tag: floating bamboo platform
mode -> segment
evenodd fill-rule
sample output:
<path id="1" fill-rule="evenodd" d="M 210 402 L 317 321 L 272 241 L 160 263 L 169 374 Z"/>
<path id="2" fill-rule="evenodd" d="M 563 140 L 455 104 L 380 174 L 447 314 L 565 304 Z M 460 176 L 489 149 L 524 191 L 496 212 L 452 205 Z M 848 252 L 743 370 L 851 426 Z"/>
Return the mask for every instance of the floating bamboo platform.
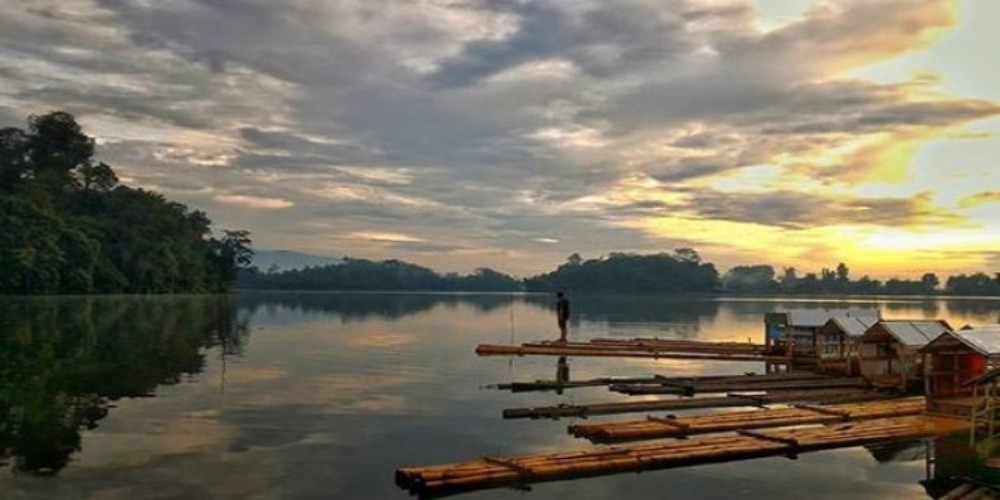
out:
<path id="1" fill-rule="evenodd" d="M 658 375 L 643 377 L 603 377 L 572 381 L 544 380 L 537 380 L 533 382 L 517 382 L 497 384 L 489 387 L 514 392 L 523 392 L 557 390 L 626 384 L 643 384 L 692 386 L 703 383 L 719 383 L 751 381 L 755 382 L 805 380 L 829 380 L 829 377 L 811 372 L 793 372 L 762 374 L 750 373 L 743 375 L 673 377 Z"/>
<path id="2" fill-rule="evenodd" d="M 679 417 L 659 417 L 649 416 L 646 420 L 572 425 L 567 429 L 571 435 L 588 439 L 596 443 L 606 443 L 659 438 L 677 438 L 700 434 L 801 425 L 823 424 L 915 415 L 921 414 L 926 406 L 921 397 L 866 403 L 853 403 L 817 406 L 801 405 L 764 411 L 759 410 Z"/>
<path id="3" fill-rule="evenodd" d="M 622 339 L 596 338 L 585 342 L 572 342 L 560 343 L 549 341 L 524 343 L 525 346 L 542 347 L 557 345 L 569 347 L 601 349 L 606 350 L 637 350 L 683 352 L 713 352 L 755 354 L 767 354 L 768 346 L 761 344 L 734 342 L 723 342 L 701 341 L 678 339 L 643 338 Z"/>
<path id="4" fill-rule="evenodd" d="M 690 383 L 682 383 L 660 382 L 641 384 L 616 384 L 609 386 L 612 391 L 630 395 L 670 394 L 693 395 L 699 393 L 722 393 L 734 391 L 750 391 L 827 389 L 836 388 L 860 388 L 869 386 L 862 377 L 830 377 L 820 376 L 799 379 L 793 378 L 788 379 L 748 376 L 717 380 L 697 381 Z"/>
<path id="5" fill-rule="evenodd" d="M 1000 491 L 988 486 L 972 482 L 964 482 L 939 498 L 939 500 L 1000 500 Z"/>
<path id="6" fill-rule="evenodd" d="M 916 439 L 968 429 L 968 421 L 944 417 L 921 416 L 914 416 L 853 422 L 820 427 L 767 431 L 742 430 L 735 434 L 708 436 L 638 446 L 604 448 L 513 457 L 487 457 L 469 462 L 397 469 L 395 476 L 397 485 L 425 498 L 476 490 L 610 474 L 669 468 L 771 456 L 794 456 L 806 452 L 848 447 L 900 439 Z"/>
<path id="7" fill-rule="evenodd" d="M 503 410 L 503 418 L 508 419 L 529 418 L 533 419 L 571 417 L 585 418 L 591 416 L 641 412 L 723 407 L 760 406 L 777 403 L 840 403 L 885 400 L 895 397 L 881 392 L 857 389 L 829 389 L 825 390 L 794 391 L 772 391 L 762 394 L 750 394 L 730 393 L 725 396 L 672 399 L 663 399 L 648 401 L 636 401 L 574 405 L 560 405 L 541 407 L 515 408 Z"/>
<path id="8" fill-rule="evenodd" d="M 691 348 L 627 348 L 578 343 L 547 343 L 543 344 L 506 345 L 484 344 L 478 345 L 475 351 L 479 356 L 504 355 L 591 356 L 604 357 L 627 357 L 661 359 L 723 360 L 730 361 L 757 361 L 775 364 L 791 364 L 789 357 L 740 352 L 716 347 L 695 350 Z"/>

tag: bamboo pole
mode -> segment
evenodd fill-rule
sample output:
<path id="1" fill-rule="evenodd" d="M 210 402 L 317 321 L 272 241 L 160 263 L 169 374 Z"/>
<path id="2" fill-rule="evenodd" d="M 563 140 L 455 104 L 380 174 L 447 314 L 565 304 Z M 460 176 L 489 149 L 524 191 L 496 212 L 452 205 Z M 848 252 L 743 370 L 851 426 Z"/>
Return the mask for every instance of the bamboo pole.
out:
<path id="1" fill-rule="evenodd" d="M 780 356 L 770 356 L 755 354 L 740 353 L 732 354 L 724 351 L 672 352 L 655 350 L 623 349 L 604 349 L 555 345 L 535 346 L 519 346 L 480 344 L 476 349 L 476 354 L 481 356 L 498 355 L 518 355 L 583 356 L 612 357 L 634 357 L 660 359 L 688 359 L 742 361 L 759 361 L 780 364 L 787 362 L 787 358 Z"/>

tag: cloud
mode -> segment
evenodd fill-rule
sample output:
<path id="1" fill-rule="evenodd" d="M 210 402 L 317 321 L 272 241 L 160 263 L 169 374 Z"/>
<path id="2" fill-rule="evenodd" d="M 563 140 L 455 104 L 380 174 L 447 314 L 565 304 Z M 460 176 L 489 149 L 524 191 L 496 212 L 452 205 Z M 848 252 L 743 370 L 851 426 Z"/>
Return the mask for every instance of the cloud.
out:
<path id="1" fill-rule="evenodd" d="M 285 209 L 295 206 L 294 202 L 278 198 L 268 198 L 244 195 L 216 195 L 214 199 L 223 203 L 246 208 L 257 209 Z"/>
<path id="2" fill-rule="evenodd" d="M 964 208 L 976 207 L 984 204 L 1000 202 L 1000 191 L 984 191 L 962 198 L 959 202 L 959 207 Z"/>
<path id="3" fill-rule="evenodd" d="M 905 226 L 954 226 L 963 220 L 955 214 L 932 205 L 930 192 L 921 193 L 909 198 L 867 198 L 807 192 L 729 193 L 706 191 L 694 193 L 684 208 L 692 211 L 702 218 L 744 222 L 794 229 L 839 225 L 875 225 L 892 227 Z"/>
<path id="4" fill-rule="evenodd" d="M 400 242 L 422 242 L 425 240 L 404 234 L 398 233 L 357 232 L 355 232 L 344 235 L 345 238 L 360 239 L 381 242 L 391 242 L 395 243 Z"/>
<path id="5" fill-rule="evenodd" d="M 655 251 L 699 243 L 686 233 L 645 231 L 662 214 L 679 213 L 694 220 L 753 223 L 784 231 L 800 231 L 811 224 L 958 226 L 962 216 L 935 206 L 924 185 L 890 197 L 861 196 L 858 187 L 905 182 L 923 143 L 946 134 L 960 134 L 968 123 L 1000 116 L 1000 104 L 983 97 L 949 95 L 941 89 L 948 76 L 879 83 L 858 77 L 855 71 L 925 47 L 959 21 L 954 0 L 825 1 L 769 31 L 760 31 L 752 1 L 624 0 L 612 4 L 592 1 L 426 0 L 238 1 L 45 0 L 28 4 L 0 0 L 0 118 L 7 120 L 59 108 L 77 114 L 87 131 L 101 139 L 99 155 L 134 184 L 162 188 L 169 197 L 205 210 L 223 227 L 248 227 L 259 245 L 372 258 L 412 257 L 451 270 L 472 269 L 497 257 L 521 274 L 546 270 L 572 252 Z M 710 244 L 729 255 L 749 244 L 735 240 Z M 417 239 L 352 238 L 343 235 L 399 235 Z M 750 175 L 763 165 L 772 170 L 765 180 Z M 737 190 L 736 179 L 749 179 L 751 185 Z M 961 208 L 979 200 L 970 192 Z"/>

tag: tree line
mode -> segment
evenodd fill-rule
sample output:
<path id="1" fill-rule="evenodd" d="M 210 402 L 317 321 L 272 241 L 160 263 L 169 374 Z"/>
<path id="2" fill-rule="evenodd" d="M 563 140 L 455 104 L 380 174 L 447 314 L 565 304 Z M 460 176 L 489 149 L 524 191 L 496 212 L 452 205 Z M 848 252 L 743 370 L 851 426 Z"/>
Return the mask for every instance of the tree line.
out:
<path id="1" fill-rule="evenodd" d="M 270 290 L 422 290 L 434 291 L 553 292 L 559 290 L 590 293 L 713 293 L 811 295 L 928 295 L 939 294 L 989 296 L 1000 295 L 1000 274 L 973 273 L 950 276 L 943 282 L 933 273 L 925 273 L 919 280 L 893 278 L 883 281 L 866 276 L 854 280 L 846 264 L 800 275 L 795 268 L 784 268 L 780 276 L 771 265 L 738 265 L 720 275 L 713 263 L 704 262 L 695 249 L 680 248 L 671 253 L 641 254 L 615 252 L 596 258 L 586 260 L 575 252 L 553 271 L 521 279 L 487 268 L 479 268 L 471 275 L 441 274 L 427 268 L 397 260 L 375 261 L 347 258 L 342 263 L 285 271 L 261 272 L 253 268 L 241 274 L 237 287 L 247 289 Z"/>
<path id="2" fill-rule="evenodd" d="M 252 254 L 247 231 L 225 231 L 221 238 L 212 237 L 211 222 L 203 211 L 192 210 L 155 192 L 123 186 L 111 166 L 95 160 L 95 140 L 84 133 L 74 117 L 64 111 L 29 117 L 26 130 L 12 127 L 0 129 L 0 259 L 0 294 L 170 293 L 227 291 L 236 278 L 239 267 L 250 264 Z"/>
<path id="3" fill-rule="evenodd" d="M 385 290 L 408 291 L 478 291 L 501 292 L 521 291 L 522 287 L 520 280 L 488 268 L 480 268 L 471 274 L 461 275 L 453 273 L 440 274 L 428 268 L 397 260 L 374 261 L 346 257 L 342 263 L 301 269 L 263 273 L 253 268 L 242 273 L 236 287 L 243 289 L 272 290 Z"/>
<path id="4" fill-rule="evenodd" d="M 925 273 L 918 279 L 907 279 L 893 278 L 883 281 L 865 275 L 855 280 L 850 278 L 850 271 L 846 263 L 840 263 L 834 268 L 822 268 L 819 273 L 809 272 L 800 276 L 794 267 L 784 268 L 779 276 L 771 265 L 754 265 L 736 266 L 725 273 L 721 280 L 721 291 L 736 293 L 797 294 L 926 295 L 944 294 L 955 295 L 990 296 L 1000 295 L 1000 273 L 989 274 L 982 272 L 949 276 L 943 283 L 935 273 Z"/>

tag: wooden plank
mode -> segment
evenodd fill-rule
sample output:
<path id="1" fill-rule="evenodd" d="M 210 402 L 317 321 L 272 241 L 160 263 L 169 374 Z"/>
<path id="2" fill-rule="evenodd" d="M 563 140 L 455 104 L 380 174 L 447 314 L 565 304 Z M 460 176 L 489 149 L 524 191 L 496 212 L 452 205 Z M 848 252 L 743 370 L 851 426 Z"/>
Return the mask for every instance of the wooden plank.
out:
<path id="1" fill-rule="evenodd" d="M 400 468 L 396 472 L 397 484 L 415 494 L 427 497 L 537 482 L 564 480 L 584 477 L 689 466 L 694 465 L 833 449 L 894 440 L 923 438 L 955 431 L 968 426 L 968 421 L 921 416 L 911 416 L 821 427 L 784 430 L 765 433 L 749 431 L 743 434 L 701 437 L 649 445 L 519 456 L 509 459 L 531 471 L 530 477 L 505 465 L 481 460 L 423 467 Z"/>
<path id="2" fill-rule="evenodd" d="M 515 355 L 519 356 L 530 355 L 566 356 L 623 357 L 633 357 L 659 359 L 686 359 L 709 360 L 746 361 L 758 361 L 776 364 L 788 364 L 788 358 L 783 356 L 771 356 L 755 354 L 716 352 L 678 352 L 637 350 L 623 350 L 587 348 L 554 345 L 536 346 L 523 346 L 479 344 L 476 349 L 476 354 L 481 356 L 500 355 Z"/>
<path id="3" fill-rule="evenodd" d="M 766 394 L 752 395 L 732 393 L 719 397 L 708 397 L 603 403 L 572 405 L 562 404 L 551 406 L 503 409 L 503 419 L 530 418 L 535 419 L 542 418 L 556 419 L 564 417 L 582 417 L 640 412 L 722 407 L 751 406 L 761 406 L 774 403 L 799 402 L 838 403 L 857 401 L 869 401 L 890 399 L 894 397 L 877 392 L 857 389 L 822 389 L 809 391 L 771 391 Z"/>
<path id="4" fill-rule="evenodd" d="M 917 415 L 923 413 L 924 403 L 921 397 L 902 400 L 839 404 L 822 407 L 814 406 L 806 408 L 794 407 L 687 416 L 666 419 L 651 417 L 642 420 L 570 425 L 567 431 L 572 435 L 588 439 L 596 443 L 605 443 L 688 436 L 701 434 L 803 425 L 829 424 L 840 422 Z"/>

